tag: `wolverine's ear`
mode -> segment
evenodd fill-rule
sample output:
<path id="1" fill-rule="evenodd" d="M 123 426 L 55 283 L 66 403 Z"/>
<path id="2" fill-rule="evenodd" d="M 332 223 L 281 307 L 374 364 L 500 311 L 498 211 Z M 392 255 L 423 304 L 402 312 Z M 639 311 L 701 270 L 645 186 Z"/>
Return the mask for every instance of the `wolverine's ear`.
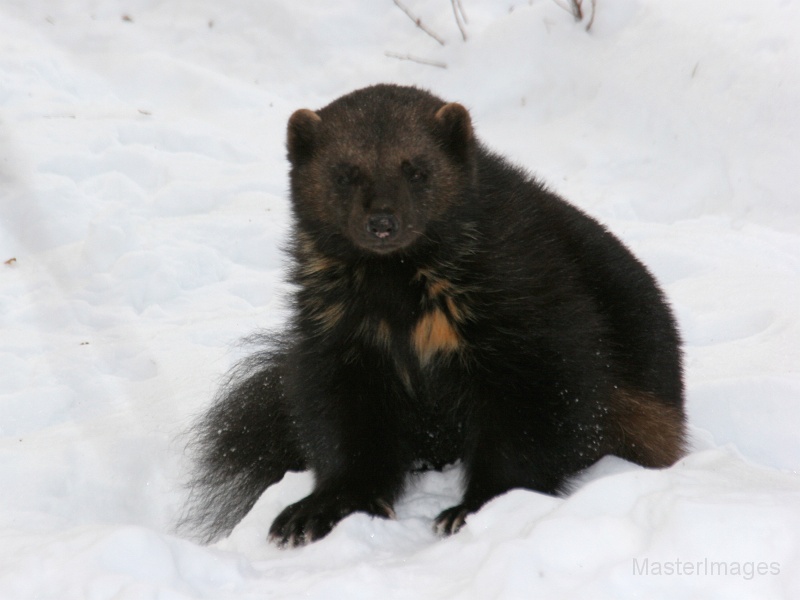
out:
<path id="1" fill-rule="evenodd" d="M 308 159 L 311 155 L 314 148 L 317 129 L 322 120 L 318 114 L 308 109 L 299 109 L 292 114 L 288 122 L 287 135 L 287 141 L 288 155 L 290 162 L 294 165 L 301 163 Z"/>
<path id="2" fill-rule="evenodd" d="M 465 162 L 472 156 L 474 141 L 473 130 L 469 113 L 465 107 L 457 103 L 447 103 L 436 112 L 435 116 L 438 132 L 443 143 L 445 150 L 458 159 Z"/>

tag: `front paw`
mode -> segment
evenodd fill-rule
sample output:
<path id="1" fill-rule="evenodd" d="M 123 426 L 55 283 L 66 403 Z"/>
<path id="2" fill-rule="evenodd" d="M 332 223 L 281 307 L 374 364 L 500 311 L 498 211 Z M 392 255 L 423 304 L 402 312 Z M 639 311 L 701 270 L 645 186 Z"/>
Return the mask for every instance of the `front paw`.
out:
<path id="1" fill-rule="evenodd" d="M 390 503 L 378 498 L 360 498 L 348 493 L 316 492 L 289 506 L 280 513 L 271 526 L 269 540 L 282 548 L 303 546 L 326 536 L 340 520 L 354 512 L 364 512 L 382 518 L 395 518 L 395 513 Z"/>
<path id="2" fill-rule="evenodd" d="M 460 504 L 443 511 L 435 518 L 433 528 L 435 533 L 441 537 L 445 537 L 455 534 L 462 528 L 466 521 L 466 517 L 473 511 L 464 504 Z"/>

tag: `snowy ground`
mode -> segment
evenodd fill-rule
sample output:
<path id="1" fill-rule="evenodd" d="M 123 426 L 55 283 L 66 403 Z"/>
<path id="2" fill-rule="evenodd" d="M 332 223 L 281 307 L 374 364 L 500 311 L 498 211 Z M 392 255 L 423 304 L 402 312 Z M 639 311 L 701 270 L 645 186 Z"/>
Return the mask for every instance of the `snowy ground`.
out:
<path id="1" fill-rule="evenodd" d="M 796 598 L 800 592 L 800 203 L 800 3 L 783 0 L 597 0 L 597 17 L 589 34 L 552 0 L 464 0 L 469 40 L 462 42 L 448 1 L 408 0 L 407 4 L 447 41 L 440 47 L 388 0 L 90 1 L 4 0 L 0 9 L 0 479 L 0 599 L 377 598 Z M 688 404 L 695 450 L 674 468 L 656 473 L 607 458 L 586 474 L 566 500 L 517 490 L 488 504 L 456 537 L 438 541 L 430 531 L 430 519 L 458 496 L 458 472 L 428 474 L 413 483 L 393 522 L 352 515 L 325 540 L 303 549 L 282 552 L 264 541 L 276 512 L 311 488 L 308 474 L 293 475 L 271 489 L 229 539 L 207 548 L 172 534 L 186 465 L 180 433 L 207 404 L 222 374 L 241 353 L 233 342 L 258 328 L 282 323 L 282 258 L 278 248 L 288 225 L 283 128 L 292 109 L 321 106 L 350 89 L 380 81 L 418 84 L 470 107 L 480 136 L 492 147 L 533 170 L 572 201 L 610 225 L 657 274 L 675 307 L 686 339 Z M 385 56 L 386 51 L 444 62 L 446 70 Z"/>

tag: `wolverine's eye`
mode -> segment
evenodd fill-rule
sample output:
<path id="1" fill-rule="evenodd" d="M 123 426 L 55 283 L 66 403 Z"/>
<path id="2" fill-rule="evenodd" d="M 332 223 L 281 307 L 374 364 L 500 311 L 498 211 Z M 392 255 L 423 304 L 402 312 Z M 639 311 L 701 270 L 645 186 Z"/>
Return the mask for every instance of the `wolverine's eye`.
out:
<path id="1" fill-rule="evenodd" d="M 358 182 L 360 174 L 358 167 L 353 165 L 342 165 L 337 170 L 334 176 L 337 185 L 344 187 L 356 184 Z"/>
<path id="2" fill-rule="evenodd" d="M 404 161 L 402 165 L 402 170 L 406 179 L 410 183 L 421 183 L 427 179 L 427 172 L 424 168 L 409 161 Z"/>
<path id="3" fill-rule="evenodd" d="M 410 182 L 417 182 L 421 181 L 424 177 L 422 172 L 418 170 L 414 170 L 409 173 L 408 173 L 407 177 Z"/>

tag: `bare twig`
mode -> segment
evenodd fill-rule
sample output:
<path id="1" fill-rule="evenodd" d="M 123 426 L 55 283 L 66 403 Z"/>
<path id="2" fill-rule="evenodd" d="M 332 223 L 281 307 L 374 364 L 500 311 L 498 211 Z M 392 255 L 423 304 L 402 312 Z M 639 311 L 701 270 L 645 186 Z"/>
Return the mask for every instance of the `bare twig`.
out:
<path id="1" fill-rule="evenodd" d="M 417 26 L 431 37 L 437 41 L 440 45 L 444 46 L 445 42 L 444 40 L 422 24 L 421 18 L 417 17 L 406 7 L 398 0 L 393 0 L 395 5 L 403 11 Z"/>
<path id="2" fill-rule="evenodd" d="M 465 42 L 467 40 L 467 36 L 465 28 L 467 21 L 466 15 L 462 6 L 460 0 L 451 0 L 452 5 L 455 18 L 457 24 L 462 36 L 462 38 Z"/>
<path id="3" fill-rule="evenodd" d="M 589 32 L 593 24 L 595 16 L 596 6 L 596 0 L 591 0 L 591 13 L 590 18 L 586 26 L 585 31 Z"/>
<path id="4" fill-rule="evenodd" d="M 572 9 L 572 13 L 576 21 L 581 21 L 583 18 L 583 9 L 582 4 L 583 0 L 571 0 Z"/>
<path id="5" fill-rule="evenodd" d="M 385 56 L 401 60 L 405 60 L 415 62 L 422 64 L 439 68 L 446 69 L 447 67 L 446 63 L 421 58 L 413 56 L 409 54 L 402 55 L 400 54 L 388 51 L 385 51 Z"/>
<path id="6" fill-rule="evenodd" d="M 468 24 L 468 19 L 462 3 L 461 0 L 455 0 L 455 4 L 457 5 L 462 20 L 464 24 Z"/>
<path id="7" fill-rule="evenodd" d="M 555 3 L 563 9 L 572 14 L 576 22 L 580 22 L 584 18 L 583 5 L 583 0 L 569 0 L 569 4 L 567 4 L 561 0 L 554 0 Z M 587 32 L 591 29 L 595 18 L 596 6 L 596 0 L 591 0 L 591 12 L 590 17 L 585 28 Z"/>
<path id="8" fill-rule="evenodd" d="M 569 5 L 561 1 L 563 0 L 554 0 L 555 3 L 560 7 L 571 14 L 572 14 L 576 21 L 580 21 L 582 18 L 582 7 L 581 9 L 582 0 L 569 0 Z"/>

